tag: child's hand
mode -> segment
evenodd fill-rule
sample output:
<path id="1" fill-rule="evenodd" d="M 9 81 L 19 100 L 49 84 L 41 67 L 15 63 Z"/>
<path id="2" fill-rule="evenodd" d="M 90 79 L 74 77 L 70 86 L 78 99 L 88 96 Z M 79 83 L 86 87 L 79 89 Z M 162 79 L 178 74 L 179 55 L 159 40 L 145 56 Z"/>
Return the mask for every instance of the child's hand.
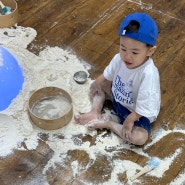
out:
<path id="1" fill-rule="evenodd" d="M 102 86 L 106 80 L 103 75 L 104 74 L 100 75 L 91 85 L 90 90 L 90 96 L 92 97 L 96 96 L 94 95 L 96 94 L 100 95 L 102 92 Z"/>
<path id="2" fill-rule="evenodd" d="M 130 139 L 130 138 L 132 130 L 134 123 L 134 122 L 131 118 L 130 120 L 127 116 L 127 119 L 124 121 L 122 131 L 123 135 L 123 139 L 124 137 L 128 142 Z"/>
<path id="3" fill-rule="evenodd" d="M 99 82 L 95 80 L 91 85 L 90 90 L 90 94 L 92 98 L 93 96 L 94 98 L 95 94 L 99 94 L 99 92 L 103 91 L 101 90 L 101 86 Z"/>
<path id="4" fill-rule="evenodd" d="M 125 137 L 125 139 L 129 141 L 130 139 L 130 138 L 134 124 L 134 122 L 140 118 L 142 116 L 134 112 L 132 112 L 132 113 L 128 115 L 123 124 L 122 133 L 123 133 L 123 137 Z"/>

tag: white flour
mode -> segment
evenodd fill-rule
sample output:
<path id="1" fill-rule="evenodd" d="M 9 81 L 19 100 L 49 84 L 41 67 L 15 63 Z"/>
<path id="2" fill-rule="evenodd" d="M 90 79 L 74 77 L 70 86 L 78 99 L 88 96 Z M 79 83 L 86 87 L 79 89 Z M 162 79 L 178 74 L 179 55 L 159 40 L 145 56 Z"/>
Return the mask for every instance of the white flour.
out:
<path id="1" fill-rule="evenodd" d="M 62 96 L 54 96 L 52 97 L 46 97 L 41 99 L 34 103 L 32 107 L 31 108 L 32 113 L 38 117 L 45 119 L 55 119 L 65 115 L 69 110 L 71 106 L 70 102 L 69 101 L 66 97 Z"/>
<path id="2" fill-rule="evenodd" d="M 106 136 L 104 132 L 96 137 L 95 144 L 91 146 L 89 141 L 84 142 L 76 136 L 79 134 L 85 135 L 86 134 L 93 136 L 97 135 L 97 131 L 88 131 L 86 127 L 75 124 L 73 118 L 68 125 L 61 129 L 54 131 L 44 131 L 38 128 L 32 126 L 28 118 L 27 109 L 28 100 L 31 93 L 37 89 L 47 86 L 55 86 L 66 90 L 72 96 L 74 114 L 79 114 L 79 112 L 87 112 L 91 109 L 91 105 L 88 94 L 90 85 L 92 81 L 89 77 L 85 84 L 81 85 L 76 83 L 73 79 L 73 74 L 78 71 L 85 70 L 88 74 L 89 65 L 88 65 L 80 60 L 71 52 L 57 47 L 48 47 L 39 53 L 39 57 L 30 52 L 26 49 L 27 45 L 36 37 L 36 31 L 31 28 L 26 28 L 18 26 L 16 29 L 0 29 L 0 44 L 7 48 L 18 59 L 19 63 L 23 70 L 25 80 L 22 91 L 20 93 L 13 101 L 9 107 L 0 113 L 0 155 L 5 157 L 7 155 L 11 153 L 14 148 L 21 150 L 25 150 L 24 148 L 20 148 L 18 144 L 24 140 L 29 151 L 36 148 L 38 144 L 38 133 L 42 132 L 50 134 L 47 143 L 54 152 L 53 157 L 48 162 L 43 171 L 43 175 L 51 167 L 55 167 L 56 162 L 61 163 L 63 162 L 67 156 L 67 151 L 76 149 L 85 151 L 93 162 L 88 164 L 83 170 L 75 159 L 71 164 L 74 177 L 78 174 L 89 168 L 96 159 L 97 154 L 101 154 L 110 158 L 117 153 L 117 151 L 109 152 L 106 149 L 113 147 L 129 149 L 145 157 L 150 157 L 144 150 L 152 146 L 166 135 L 176 131 L 185 134 L 185 132 L 181 130 L 166 131 L 160 130 L 155 134 L 154 132 L 152 142 L 147 144 L 144 149 L 133 148 L 129 145 L 123 142 L 119 137 L 112 133 Z M 120 173 L 126 172 L 128 180 L 136 171 L 143 168 L 136 163 L 126 160 L 116 160 L 112 161 L 113 169 L 111 175 L 111 179 L 103 185 L 120 184 L 117 174 Z M 179 148 L 173 154 L 163 159 L 159 168 L 149 173 L 148 175 L 158 177 L 158 178 L 162 177 L 166 170 L 168 170 L 176 157 L 182 152 Z M 180 174 L 171 184 L 172 185 L 179 182 L 184 182 L 184 174 Z M 61 134 L 65 137 L 62 141 L 54 136 L 54 134 Z M 3 64 L 0 55 L 0 66 Z M 132 184 L 129 179 L 127 184 Z M 14 139 L 11 139 L 13 134 Z"/>
<path id="3" fill-rule="evenodd" d="M 16 138 L 20 140 L 22 139 L 20 138 L 18 138 L 16 126 L 14 120 L 10 117 L 4 114 L 0 114 L 0 156 L 6 156 L 13 148 L 17 146 L 17 141 L 14 139 Z"/>

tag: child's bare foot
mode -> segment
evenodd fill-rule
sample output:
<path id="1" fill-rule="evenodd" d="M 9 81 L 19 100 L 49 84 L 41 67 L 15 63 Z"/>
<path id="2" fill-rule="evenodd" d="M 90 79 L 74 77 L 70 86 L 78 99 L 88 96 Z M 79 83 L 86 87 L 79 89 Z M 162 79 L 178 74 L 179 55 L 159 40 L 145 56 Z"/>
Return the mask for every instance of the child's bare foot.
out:
<path id="1" fill-rule="evenodd" d="M 84 125 L 91 121 L 95 119 L 100 119 L 101 117 L 102 116 L 98 114 L 91 111 L 91 112 L 86 113 L 74 116 L 75 122 L 78 124 Z"/>
<path id="2" fill-rule="evenodd" d="M 94 119 L 91 121 L 87 123 L 88 130 L 89 129 L 91 130 L 97 128 L 99 129 L 108 128 L 109 126 L 109 122 L 112 121 L 112 117 L 109 115 L 104 116 L 102 119 Z"/>

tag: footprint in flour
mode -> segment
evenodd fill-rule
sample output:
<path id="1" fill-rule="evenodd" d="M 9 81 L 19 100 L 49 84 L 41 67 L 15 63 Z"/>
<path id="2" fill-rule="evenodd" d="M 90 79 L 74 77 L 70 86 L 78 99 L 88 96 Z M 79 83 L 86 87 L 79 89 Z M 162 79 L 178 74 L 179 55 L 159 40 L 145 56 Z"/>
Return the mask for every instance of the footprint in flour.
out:
<path id="1" fill-rule="evenodd" d="M 47 80 L 50 81 L 54 81 L 58 79 L 58 75 L 56 74 L 51 74 L 47 76 Z"/>

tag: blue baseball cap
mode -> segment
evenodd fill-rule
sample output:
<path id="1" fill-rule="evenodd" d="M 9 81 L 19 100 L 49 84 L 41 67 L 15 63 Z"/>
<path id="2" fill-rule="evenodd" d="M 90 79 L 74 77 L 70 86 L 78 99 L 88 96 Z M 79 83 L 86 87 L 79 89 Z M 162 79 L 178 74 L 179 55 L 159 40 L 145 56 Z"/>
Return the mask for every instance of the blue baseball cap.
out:
<path id="1" fill-rule="evenodd" d="M 156 42 L 158 34 L 158 30 L 157 26 L 155 22 L 151 17 L 144 13 L 140 12 L 138 13 L 133 13 L 128 15 L 122 22 L 119 29 L 119 36 L 125 36 L 141 42 L 148 44 L 152 46 L 156 45 Z M 139 23 L 139 27 L 138 32 L 132 32 L 128 31 L 125 29 L 129 24 L 131 21 L 135 21 Z"/>

